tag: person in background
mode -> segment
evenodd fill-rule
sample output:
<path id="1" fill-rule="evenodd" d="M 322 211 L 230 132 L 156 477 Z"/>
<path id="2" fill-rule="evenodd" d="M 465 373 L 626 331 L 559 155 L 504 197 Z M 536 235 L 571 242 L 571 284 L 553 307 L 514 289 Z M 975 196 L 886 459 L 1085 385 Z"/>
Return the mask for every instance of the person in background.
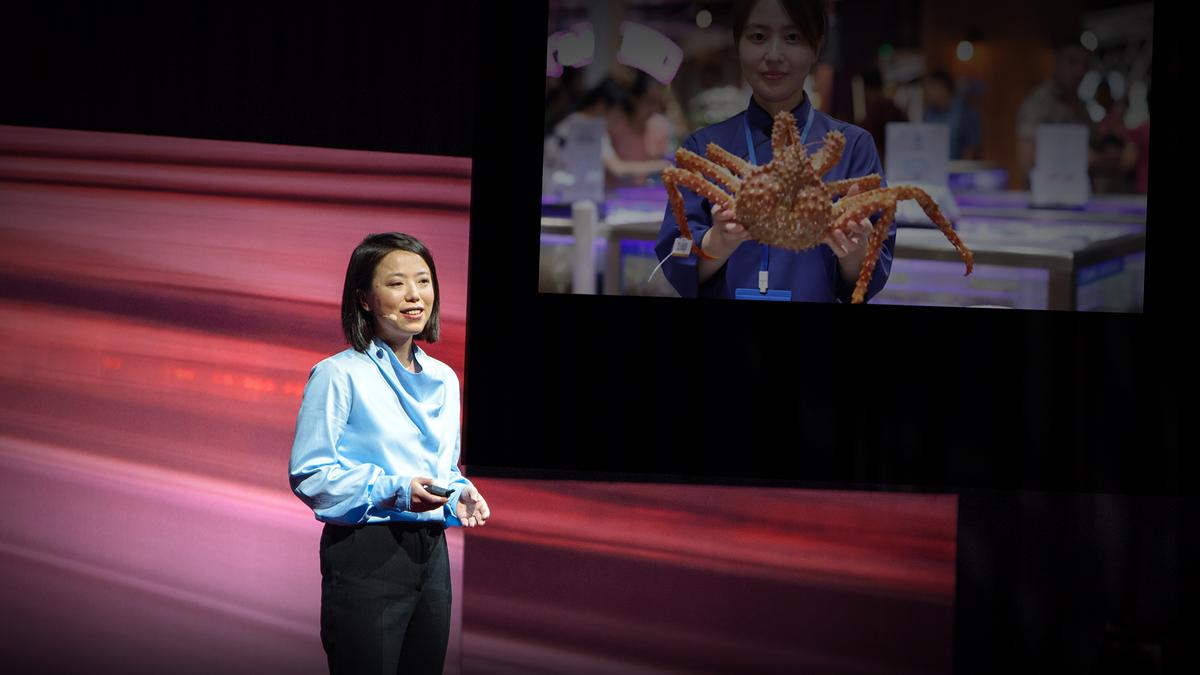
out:
<path id="1" fill-rule="evenodd" d="M 1134 190 L 1139 194 L 1148 194 L 1148 164 L 1150 131 L 1150 120 L 1148 114 L 1142 124 L 1129 131 L 1130 138 L 1135 147 L 1137 154 L 1134 171 Z M 1147 89 L 1146 98 L 1147 110 L 1150 110 L 1150 91 Z"/>
<path id="2" fill-rule="evenodd" d="M 1134 189 L 1134 170 L 1137 162 L 1138 150 L 1125 123 L 1125 116 L 1128 110 L 1127 99 L 1114 97 L 1107 80 L 1102 80 L 1098 86 L 1094 97 L 1095 103 L 1105 110 L 1104 116 L 1094 127 L 1091 142 L 1091 148 L 1096 157 L 1092 171 L 1092 183 L 1095 193 L 1130 194 Z"/>
<path id="3" fill-rule="evenodd" d="M 861 75 L 864 91 L 865 115 L 860 125 L 873 137 L 881 161 L 885 161 L 886 124 L 893 122 L 908 122 L 907 116 L 884 91 L 881 73 L 876 67 L 866 71 Z"/>
<path id="4" fill-rule="evenodd" d="M 699 128 L 725 120 L 744 111 L 747 92 L 731 84 L 725 83 L 724 72 L 721 62 L 710 59 L 701 65 L 699 71 L 701 91 L 689 101 L 689 120 L 693 128 Z"/>
<path id="5" fill-rule="evenodd" d="M 1112 90 L 1107 79 L 1101 79 L 1094 94 L 1094 101 L 1104 112 L 1102 119 L 1096 123 L 1096 131 L 1099 136 L 1113 135 L 1123 139 L 1129 134 L 1124 120 L 1128 110 L 1128 102 L 1124 96 L 1118 98 L 1113 95 Z"/>
<path id="6" fill-rule="evenodd" d="M 1093 192 L 1099 194 L 1128 194 L 1132 192 L 1132 177 L 1125 167 L 1127 163 L 1131 168 L 1136 159 L 1136 150 L 1132 143 L 1128 143 L 1115 134 L 1107 134 L 1093 141 L 1089 150 L 1091 159 L 1089 172 Z"/>
<path id="7" fill-rule="evenodd" d="M 936 69 L 926 75 L 923 82 L 924 103 L 923 122 L 948 124 L 950 144 L 950 160 L 978 160 L 981 154 L 982 131 L 980 116 L 962 97 L 956 94 L 953 80 L 945 70 Z"/>
<path id="8" fill-rule="evenodd" d="M 843 67 L 841 30 L 835 0 L 824 0 L 824 6 L 828 24 L 825 42 L 818 56 L 818 60 L 813 69 L 814 88 L 813 95 L 817 109 L 832 115 L 834 111 L 835 85 L 838 73 Z"/>
<path id="9" fill-rule="evenodd" d="M 547 77 L 544 131 L 544 135 L 549 135 L 555 127 L 572 112 L 578 109 L 577 103 L 582 93 L 582 70 L 575 68 L 565 68 L 561 77 Z"/>
<path id="10" fill-rule="evenodd" d="M 557 124 L 544 141 L 544 170 L 552 171 L 559 167 L 561 158 L 568 140 L 573 136 L 572 131 L 573 126 L 603 119 L 601 145 L 601 161 L 605 169 L 607 187 L 623 184 L 636 184 L 659 172 L 668 165 L 664 159 L 624 159 L 617 154 L 606 127 L 614 108 L 627 106 L 633 109 L 628 92 L 612 79 L 606 78 L 582 96 L 573 111 Z"/>
<path id="11" fill-rule="evenodd" d="M 1091 128 L 1092 122 L 1084 103 L 1078 95 L 1079 85 L 1088 67 L 1090 54 L 1079 42 L 1075 36 L 1063 36 L 1054 43 L 1054 64 L 1051 78 L 1031 91 L 1020 105 L 1017 118 L 1018 159 L 1027 185 L 1036 156 L 1036 129 L 1039 124 L 1082 124 Z M 1096 157 L 1090 152 L 1089 167 L 1095 163 Z"/>
<path id="12" fill-rule="evenodd" d="M 605 150 L 605 165 L 618 184 L 639 184 L 668 166 L 666 159 L 669 155 L 675 138 L 674 125 L 665 113 L 663 87 L 643 72 L 637 70 L 632 83 L 610 108 L 607 115 L 608 125 L 607 139 L 612 151 Z"/>
<path id="13" fill-rule="evenodd" d="M 691 127 L 688 121 L 687 116 L 676 92 L 676 88 L 670 84 L 659 87 L 662 113 L 668 123 L 663 129 L 666 137 L 666 152 L 665 157 L 673 157 L 675 150 L 677 150 L 682 139 L 682 135 L 686 134 Z"/>

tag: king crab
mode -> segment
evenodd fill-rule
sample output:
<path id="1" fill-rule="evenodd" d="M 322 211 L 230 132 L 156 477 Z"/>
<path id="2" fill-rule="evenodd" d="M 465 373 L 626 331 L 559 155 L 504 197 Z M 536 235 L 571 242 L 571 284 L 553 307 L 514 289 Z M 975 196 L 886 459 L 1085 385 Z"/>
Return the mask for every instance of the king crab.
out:
<path id="1" fill-rule="evenodd" d="M 967 276 L 973 271 L 973 256 L 928 193 L 918 187 L 905 185 L 880 188 L 881 176 L 875 174 L 826 183 L 821 178 L 840 160 L 846 137 L 837 130 L 828 131 L 819 150 L 810 157 L 798 138 L 794 118 L 789 111 L 780 111 L 774 118 L 771 140 L 774 160 L 756 167 L 711 142 L 706 149 L 706 158 L 682 148 L 675 153 L 677 166 L 665 169 L 662 175 L 673 213 L 684 238 L 692 241 L 692 250 L 702 258 L 713 259 L 692 238 L 681 193 L 681 186 L 735 213 L 735 221 L 743 226 L 755 241 L 798 252 L 816 247 L 834 230 L 849 233 L 849 225 L 882 211 L 873 228 L 852 297 L 852 303 L 861 303 L 895 213 L 898 200 L 914 199 L 964 258 Z M 833 198 L 847 194 L 855 185 L 861 191 L 833 202 Z"/>

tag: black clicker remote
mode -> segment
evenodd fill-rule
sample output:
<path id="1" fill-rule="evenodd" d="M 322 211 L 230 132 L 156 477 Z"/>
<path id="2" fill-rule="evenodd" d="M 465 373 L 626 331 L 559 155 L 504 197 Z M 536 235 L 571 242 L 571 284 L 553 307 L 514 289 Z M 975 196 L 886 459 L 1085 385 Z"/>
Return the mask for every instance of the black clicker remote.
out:
<path id="1" fill-rule="evenodd" d="M 439 497 L 448 497 L 453 494 L 453 490 L 435 485 L 426 485 L 425 488 L 429 493 Z"/>

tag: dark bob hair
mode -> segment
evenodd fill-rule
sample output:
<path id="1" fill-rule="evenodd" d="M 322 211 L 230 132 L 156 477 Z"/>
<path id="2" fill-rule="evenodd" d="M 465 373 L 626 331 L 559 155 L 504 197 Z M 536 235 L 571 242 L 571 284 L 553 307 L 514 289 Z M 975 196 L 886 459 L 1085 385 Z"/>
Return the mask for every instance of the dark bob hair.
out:
<path id="1" fill-rule="evenodd" d="M 824 0 L 780 0 L 781 5 L 800 33 L 814 50 L 819 51 L 823 45 L 827 32 L 827 20 Z M 745 30 L 750 15 L 754 8 L 761 0 L 734 0 L 732 11 L 732 23 L 734 44 L 738 45 Z"/>
<path id="2" fill-rule="evenodd" d="M 423 243 L 414 237 L 401 233 L 368 234 L 352 253 L 347 269 L 343 291 L 341 310 L 343 330 L 348 343 L 360 352 L 365 352 L 375 335 L 375 317 L 371 312 L 363 308 L 361 302 L 370 291 L 377 266 L 391 252 L 401 250 L 419 255 L 430 269 L 435 300 L 424 330 L 414 338 L 431 343 L 438 342 L 440 331 L 440 292 L 437 273 L 431 253 Z"/>

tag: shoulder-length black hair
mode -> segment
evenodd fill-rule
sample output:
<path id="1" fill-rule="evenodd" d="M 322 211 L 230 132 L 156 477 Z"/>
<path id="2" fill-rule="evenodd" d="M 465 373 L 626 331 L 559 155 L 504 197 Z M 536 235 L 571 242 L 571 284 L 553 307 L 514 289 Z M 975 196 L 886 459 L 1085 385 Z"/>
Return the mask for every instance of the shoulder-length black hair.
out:
<path id="1" fill-rule="evenodd" d="M 819 51 L 822 46 L 828 31 L 828 24 L 824 0 L 780 0 L 781 5 L 801 34 L 813 49 Z M 748 22 L 749 16 L 760 0 L 734 0 L 732 11 L 732 27 L 735 46 L 739 44 Z"/>
<path id="2" fill-rule="evenodd" d="M 431 274 L 435 299 L 424 330 L 413 338 L 433 343 L 439 339 L 440 329 L 440 291 L 436 269 L 431 253 L 423 243 L 414 237 L 401 233 L 369 234 L 353 251 L 347 269 L 343 291 L 341 309 L 343 330 L 348 343 L 358 351 L 365 352 L 375 336 L 375 316 L 362 307 L 362 301 L 370 291 L 377 266 L 391 252 L 401 250 L 419 255 L 427 265 Z"/>

